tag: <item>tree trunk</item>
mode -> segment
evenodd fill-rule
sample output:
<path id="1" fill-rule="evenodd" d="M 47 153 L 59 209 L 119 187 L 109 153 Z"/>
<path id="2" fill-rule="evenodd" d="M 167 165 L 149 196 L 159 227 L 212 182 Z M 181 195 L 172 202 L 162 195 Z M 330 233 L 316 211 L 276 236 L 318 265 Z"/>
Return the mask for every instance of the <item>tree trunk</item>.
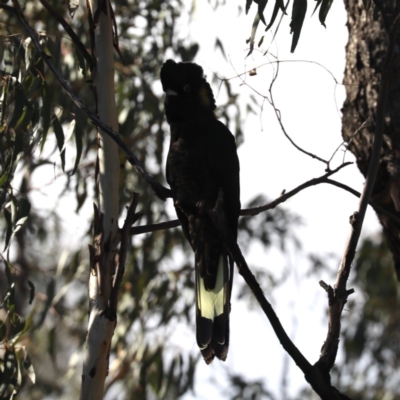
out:
<path id="1" fill-rule="evenodd" d="M 112 306 L 112 302 L 113 275 L 116 268 L 115 264 L 118 241 L 117 237 L 119 209 L 119 171 L 118 146 L 110 137 L 100 131 L 98 137 L 98 156 L 99 210 L 95 206 L 94 225 L 94 245 L 90 247 L 90 256 L 91 272 L 89 280 L 89 296 L 90 304 L 88 329 L 84 359 L 80 400 L 99 400 L 103 398 L 105 379 L 108 373 L 109 354 L 116 321 L 115 311 Z M 108 0 L 98 1 L 92 0 L 88 2 L 91 35 L 94 40 L 93 47 L 93 53 L 96 61 L 93 73 L 98 113 L 102 121 L 117 133 L 118 127 L 114 88 L 114 55 L 113 28 L 111 14 L 111 6 Z"/>
<path id="2" fill-rule="evenodd" d="M 375 126 L 375 115 L 383 64 L 388 47 L 388 36 L 394 21 L 400 10 L 400 0 L 376 0 L 367 11 L 362 0 L 344 0 L 348 16 L 349 40 L 346 49 L 346 64 L 344 82 L 346 86 L 347 97 L 343 107 L 342 133 L 350 151 L 355 155 L 358 167 L 363 175 L 367 175 Z M 386 114 L 384 138 L 379 169 L 371 199 L 393 215 L 400 217 L 400 65 L 398 61 L 394 66 L 390 77 L 391 81 L 389 99 Z M 378 217 L 392 254 L 398 280 L 400 280 L 400 224 L 385 214 L 377 212 Z M 399 57 L 400 48 L 396 46 L 394 58 Z M 398 44 L 400 37 L 399 30 L 396 31 L 396 40 Z"/>

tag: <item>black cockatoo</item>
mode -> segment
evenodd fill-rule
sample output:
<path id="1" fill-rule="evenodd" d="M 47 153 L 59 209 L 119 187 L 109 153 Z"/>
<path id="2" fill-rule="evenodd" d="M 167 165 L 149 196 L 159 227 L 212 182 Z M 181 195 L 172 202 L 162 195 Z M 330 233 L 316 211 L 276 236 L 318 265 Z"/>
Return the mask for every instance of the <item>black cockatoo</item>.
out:
<path id="1" fill-rule="evenodd" d="M 203 69 L 195 63 L 185 62 L 177 63 L 169 59 L 163 65 L 161 71 L 161 81 L 165 94 L 165 113 L 171 129 L 171 139 L 167 162 L 166 176 L 173 193 L 174 205 L 185 235 L 195 254 L 196 298 L 196 335 L 198 345 L 207 364 L 211 363 L 215 356 L 222 360 L 226 360 L 229 344 L 229 323 L 230 303 L 233 275 L 233 259 L 229 256 L 223 241 L 208 215 L 208 210 L 213 209 L 218 199 L 219 208 L 223 210 L 227 226 L 236 240 L 240 207 L 239 164 L 234 137 L 225 125 L 216 119 L 214 112 L 216 107 L 212 89 L 203 74 Z"/>

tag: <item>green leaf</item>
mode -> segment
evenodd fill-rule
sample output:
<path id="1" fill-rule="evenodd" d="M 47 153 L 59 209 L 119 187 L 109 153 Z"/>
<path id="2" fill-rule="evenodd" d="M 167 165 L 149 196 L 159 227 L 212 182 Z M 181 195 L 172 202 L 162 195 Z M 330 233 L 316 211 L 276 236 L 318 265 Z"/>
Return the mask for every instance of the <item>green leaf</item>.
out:
<path id="1" fill-rule="evenodd" d="M 5 338 L 7 331 L 6 325 L 5 325 L 4 321 L 0 320 L 0 342 L 3 342 Z"/>
<path id="2" fill-rule="evenodd" d="M 266 6 L 268 2 L 268 0 L 258 0 L 258 15 L 262 22 L 266 25 L 266 23 L 265 18 L 263 14 Z"/>
<path id="3" fill-rule="evenodd" d="M 283 2 L 283 0 L 276 0 L 273 12 L 269 23 L 265 30 L 266 31 L 268 31 L 271 27 L 275 21 L 278 14 L 280 8 L 282 10 L 285 15 L 286 13 L 285 8 Z"/>
<path id="4" fill-rule="evenodd" d="M 22 114 L 18 120 L 16 125 L 15 128 L 16 129 L 20 127 L 22 125 L 23 125 L 24 120 L 26 117 L 28 113 L 27 114 L 28 107 L 25 106 L 23 109 L 23 110 Z"/>
<path id="5" fill-rule="evenodd" d="M 307 9 L 307 0 L 294 0 L 293 4 L 292 13 L 292 19 L 290 24 L 291 32 L 289 33 L 293 33 L 292 43 L 291 48 L 291 52 L 294 52 L 298 42 L 305 17 Z"/>
<path id="6" fill-rule="evenodd" d="M 29 280 L 27 280 L 30 290 L 29 299 L 29 304 L 31 305 L 35 296 L 35 287 L 33 283 Z"/>
<path id="7" fill-rule="evenodd" d="M 246 4 L 245 11 L 246 15 L 247 15 L 252 3 L 252 0 L 246 0 Z"/>
<path id="8" fill-rule="evenodd" d="M 14 326 L 13 333 L 13 338 L 15 337 L 19 337 L 22 332 L 23 332 L 25 327 L 26 321 L 23 317 L 19 316 L 16 319 Z"/>
<path id="9" fill-rule="evenodd" d="M 284 9 L 284 12 L 281 14 L 280 19 L 275 30 L 272 39 L 271 43 L 272 42 L 274 41 L 279 29 L 282 22 L 284 16 L 287 14 L 286 11 L 289 4 L 290 0 L 287 0 L 287 2 Z M 267 54 L 268 50 L 267 48 L 267 50 L 264 54 L 264 55 Z"/>
<path id="10" fill-rule="evenodd" d="M 260 18 L 258 14 L 256 14 L 254 19 L 252 27 L 252 31 L 251 36 L 249 40 L 250 46 L 249 51 L 246 57 L 247 57 L 253 52 L 255 39 L 256 32 L 260 21 Z"/>
<path id="11" fill-rule="evenodd" d="M 20 341 L 22 336 L 30 327 L 32 323 L 32 319 L 30 318 L 26 319 L 18 315 L 15 319 L 14 327 L 13 332 L 13 336 L 11 340 L 9 342 L 14 346 Z"/>
<path id="12" fill-rule="evenodd" d="M 29 80 L 30 84 L 27 89 L 27 93 L 26 95 L 27 99 L 30 99 L 35 92 L 39 89 L 42 79 L 38 76 L 34 78 L 30 75 L 33 78 Z"/>
<path id="13" fill-rule="evenodd" d="M 43 150 L 44 144 L 46 140 L 48 130 L 50 125 L 51 107 L 51 94 L 50 89 L 47 83 L 43 79 L 42 84 L 42 106 L 41 110 L 42 124 L 42 138 L 41 151 Z"/>
<path id="14" fill-rule="evenodd" d="M 61 164 L 63 172 L 64 171 L 65 165 L 65 154 L 66 152 L 64 146 L 64 134 L 62 126 L 59 120 L 56 116 L 54 116 L 53 123 L 53 127 L 57 142 L 57 145 L 60 152 Z"/>
<path id="15" fill-rule="evenodd" d="M 6 251 L 10 242 L 12 234 L 12 226 L 13 226 L 12 222 L 11 213 L 6 209 L 4 209 L 4 216 L 6 221 L 7 229 L 6 227 L 5 242 L 5 246 L 3 251 Z"/>
<path id="16" fill-rule="evenodd" d="M 11 208 L 11 219 L 9 213 L 6 209 L 4 213 L 6 220 L 7 224 L 6 239 L 6 246 L 5 250 L 8 249 L 14 236 L 22 227 L 25 223 L 28 218 L 30 211 L 31 207 L 30 203 L 26 197 L 21 197 L 18 201 L 15 196 L 12 195 L 10 204 Z M 10 232 L 10 224 L 11 226 L 11 235 Z"/>
<path id="17" fill-rule="evenodd" d="M 3 175 L 0 178 L 0 187 L 2 187 L 7 181 L 9 174 L 10 171 L 8 170 L 6 171 L 5 171 Z"/>
<path id="18" fill-rule="evenodd" d="M 25 94 L 20 83 L 16 83 L 13 88 L 14 88 L 15 101 L 14 106 L 14 113 L 9 125 L 12 128 L 14 128 L 20 119 L 23 112 L 26 101 Z"/>
<path id="19" fill-rule="evenodd" d="M 75 128 L 75 135 L 76 149 L 77 153 L 73 171 L 72 171 L 71 175 L 75 174 L 76 171 L 79 165 L 82 153 L 83 148 L 82 133 L 81 128 L 80 130 L 78 126 L 76 130 Z"/>
<path id="20" fill-rule="evenodd" d="M 63 145 L 60 151 L 61 152 L 65 150 L 67 144 L 71 138 L 75 130 L 76 121 L 74 118 L 70 123 L 68 127 L 67 132 L 65 136 L 65 140 Z"/>
<path id="21" fill-rule="evenodd" d="M 319 13 L 319 19 L 321 23 L 324 27 L 326 27 L 325 22 L 327 15 L 330 9 L 333 2 L 333 0 L 323 0 L 322 3 Z"/>
<path id="22" fill-rule="evenodd" d="M 222 54 L 225 59 L 226 61 L 227 59 L 225 52 L 224 47 L 220 39 L 218 38 L 216 38 L 214 49 L 219 48 Z"/>
<path id="23" fill-rule="evenodd" d="M 322 2 L 322 0 L 314 0 L 316 1 L 316 5 L 312 13 L 313 16 L 314 14 Z"/>

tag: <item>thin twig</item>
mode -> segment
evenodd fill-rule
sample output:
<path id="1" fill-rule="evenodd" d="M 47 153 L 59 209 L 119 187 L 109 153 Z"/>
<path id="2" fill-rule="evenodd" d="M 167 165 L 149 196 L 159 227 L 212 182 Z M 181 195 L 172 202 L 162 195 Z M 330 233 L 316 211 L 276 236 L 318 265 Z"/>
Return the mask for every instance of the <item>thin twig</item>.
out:
<path id="1" fill-rule="evenodd" d="M 176 220 L 172 220 L 160 223 L 155 224 L 151 224 L 133 227 L 130 228 L 130 235 L 135 235 L 163 230 L 169 229 L 180 226 L 180 223 L 178 219 L 174 219 Z"/>
<path id="2" fill-rule="evenodd" d="M 369 116 L 356 130 L 351 136 L 349 141 L 347 141 L 347 143 L 346 150 L 344 153 L 342 163 L 344 163 L 344 160 L 347 149 L 353 139 L 362 129 L 370 127 L 372 125 L 367 125 L 367 123 L 370 119 L 371 117 Z M 332 155 L 328 161 L 328 168 L 332 160 L 341 147 L 346 143 L 346 141 L 343 141 L 335 150 Z"/>
<path id="3" fill-rule="evenodd" d="M 388 217 L 399 224 L 400 224 L 400 219 L 398 216 L 391 212 L 387 210 L 371 199 L 369 201 L 369 205 L 370 205 L 380 214 L 386 215 Z M 361 193 L 346 185 L 340 182 L 334 181 L 336 180 L 326 179 L 323 183 L 331 184 L 332 185 L 343 189 L 349 192 L 358 197 L 361 197 Z"/>
<path id="4" fill-rule="evenodd" d="M 279 204 L 284 202 L 288 199 L 306 188 L 325 182 L 328 177 L 334 174 L 343 168 L 353 163 L 352 162 L 348 162 L 341 165 L 334 170 L 329 171 L 321 177 L 314 178 L 300 185 L 294 189 L 281 195 L 281 196 L 271 202 L 267 204 L 262 206 L 244 210 L 241 210 L 240 215 L 255 215 L 267 210 L 274 208 Z"/>
<path id="5" fill-rule="evenodd" d="M 329 162 L 314 154 L 305 150 L 295 143 L 294 141 L 287 132 L 282 121 L 282 118 L 280 110 L 277 107 L 274 100 L 272 91 L 274 83 L 275 83 L 278 76 L 279 67 L 279 63 L 278 66 L 274 79 L 271 82 L 269 89 L 270 97 L 270 103 L 273 108 L 274 112 L 276 116 L 282 131 L 283 132 L 285 136 L 296 149 L 312 158 L 317 160 L 329 166 Z"/>
<path id="6" fill-rule="evenodd" d="M 231 61 L 231 65 L 235 71 L 237 75 L 236 76 L 241 80 L 242 84 L 248 87 L 255 93 L 259 96 L 268 101 L 272 107 L 274 111 L 282 131 L 285 136 L 296 149 L 312 158 L 317 160 L 327 165 L 328 167 L 328 161 L 323 159 L 316 155 L 305 150 L 296 144 L 287 132 L 282 121 L 281 112 L 276 106 L 274 102 L 272 92 L 272 88 L 278 76 L 280 62 L 276 60 L 277 67 L 273 76 L 269 89 L 270 97 L 264 95 L 256 89 L 247 83 L 241 76 L 243 74 L 238 74 L 235 69 Z M 272 62 L 269 63 L 272 64 Z"/>

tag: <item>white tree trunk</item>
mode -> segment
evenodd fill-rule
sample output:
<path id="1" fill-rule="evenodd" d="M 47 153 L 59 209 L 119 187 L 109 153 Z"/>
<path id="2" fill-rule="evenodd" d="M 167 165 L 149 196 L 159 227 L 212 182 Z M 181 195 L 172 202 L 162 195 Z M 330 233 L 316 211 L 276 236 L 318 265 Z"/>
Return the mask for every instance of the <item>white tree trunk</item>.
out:
<path id="1" fill-rule="evenodd" d="M 91 272 L 89 282 L 90 312 L 82 375 L 81 400 L 99 400 L 103 398 L 104 392 L 104 383 L 108 372 L 109 352 L 116 322 L 115 317 L 109 308 L 116 249 L 118 244 L 117 239 L 119 209 L 119 169 L 118 148 L 115 142 L 105 134 L 100 131 L 98 156 L 99 164 L 99 213 L 95 213 L 95 227 L 94 246 L 91 250 Z M 98 114 L 102 121 L 116 132 L 118 128 L 114 89 L 114 53 L 112 23 L 108 1 L 105 0 L 103 6 L 108 12 L 101 11 L 97 25 L 94 30 L 96 66 L 93 75 L 97 96 Z M 89 0 L 91 16 L 94 16 L 98 6 L 98 1 Z"/>

